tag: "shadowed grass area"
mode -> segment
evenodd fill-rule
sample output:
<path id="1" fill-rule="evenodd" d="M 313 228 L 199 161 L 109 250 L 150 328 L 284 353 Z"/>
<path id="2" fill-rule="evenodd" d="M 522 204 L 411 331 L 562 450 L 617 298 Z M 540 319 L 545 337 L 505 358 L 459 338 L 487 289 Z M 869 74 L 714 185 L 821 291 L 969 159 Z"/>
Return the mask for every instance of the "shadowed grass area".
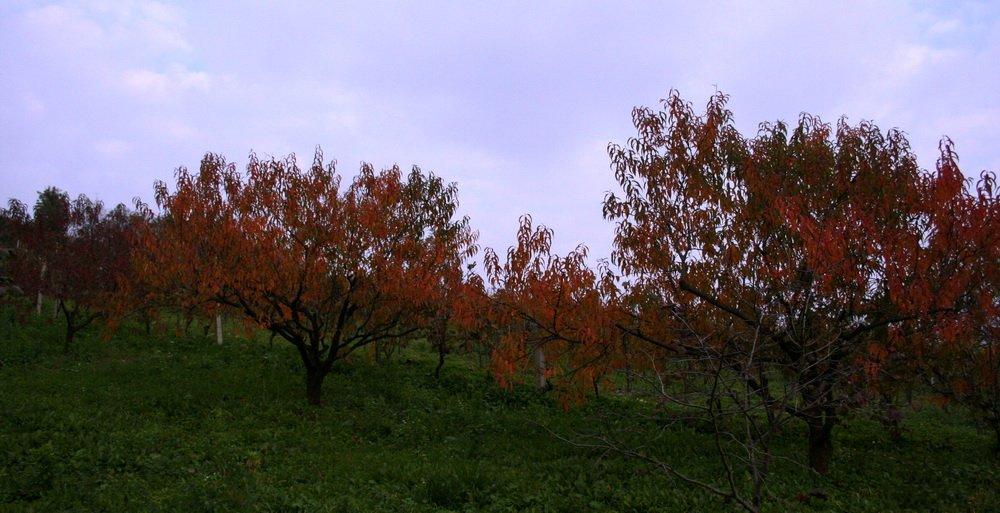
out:
<path id="1" fill-rule="evenodd" d="M 0 511 L 567 511 L 731 511 L 735 508 L 630 459 L 575 447 L 552 436 L 596 430 L 599 416 L 624 419 L 609 427 L 637 440 L 650 439 L 658 426 L 636 421 L 626 413 L 640 405 L 609 397 L 566 412 L 550 399 L 527 389 L 501 390 L 480 370 L 458 356 L 449 359 L 440 383 L 430 376 L 436 357 L 418 344 L 387 364 L 374 364 L 363 356 L 340 365 L 324 384 L 324 407 L 306 405 L 302 371 L 293 349 L 285 344 L 232 339 L 219 348 L 206 337 L 120 335 L 107 342 L 88 332 L 70 355 L 61 355 L 58 327 L 40 323 L 16 328 L 5 318 L 0 329 Z M 959 412 L 927 408 L 907 416 L 905 440 L 892 444 L 879 424 L 858 416 L 837 430 L 835 461 L 829 478 L 812 477 L 792 461 L 778 460 L 768 511 L 1000 511 L 1000 462 L 990 454 L 990 438 Z M 650 449 L 693 475 L 710 478 L 718 474 L 709 435 L 694 426 L 671 428 Z M 779 438 L 777 454 L 795 462 L 803 458 L 800 432 L 790 431 Z M 802 503 L 793 497 L 818 487 L 830 498 Z"/>

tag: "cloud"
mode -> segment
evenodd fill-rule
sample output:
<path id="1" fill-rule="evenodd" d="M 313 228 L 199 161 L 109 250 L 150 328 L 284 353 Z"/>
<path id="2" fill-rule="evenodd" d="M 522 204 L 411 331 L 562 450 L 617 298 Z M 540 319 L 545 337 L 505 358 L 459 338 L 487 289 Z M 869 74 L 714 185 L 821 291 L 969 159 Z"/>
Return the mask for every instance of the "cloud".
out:
<path id="1" fill-rule="evenodd" d="M 37 36 L 36 40 L 44 44 L 55 46 L 62 50 L 80 50 L 98 46 L 104 42 L 106 33 L 99 23 L 87 16 L 86 12 L 78 8 L 62 5 L 47 5 L 42 7 L 30 10 L 23 15 L 25 28 L 31 33 Z"/>
<path id="2" fill-rule="evenodd" d="M 935 35 L 952 34 L 959 30 L 962 26 L 961 20 L 955 19 L 944 19 L 933 23 L 928 29 L 928 33 Z"/>
<path id="3" fill-rule="evenodd" d="M 35 120 L 39 120 L 44 116 L 46 109 L 45 104 L 38 95 L 30 92 L 24 94 L 24 111 L 26 116 L 30 119 Z"/>
<path id="4" fill-rule="evenodd" d="M 127 70 L 121 74 L 121 85 L 125 91 L 132 95 L 143 99 L 154 100 L 162 99 L 189 91 L 207 92 L 212 84 L 212 78 L 205 72 L 187 70 L 182 66 L 173 64 L 168 71 L 160 72 L 147 69 Z"/>
<path id="5" fill-rule="evenodd" d="M 418 164 L 460 184 L 463 208 L 482 233 L 482 244 L 505 249 L 523 212 L 557 229 L 556 244 L 561 251 L 588 242 L 595 257 L 606 256 L 612 227 L 599 216 L 603 192 L 616 187 L 603 149 L 610 140 L 621 144 L 634 133 L 629 112 L 634 105 L 653 105 L 675 87 L 699 108 L 717 88 L 729 94 L 738 127 L 753 135 L 759 122 L 795 118 L 804 110 L 832 121 L 842 115 L 906 129 L 925 166 L 933 165 L 939 137 L 952 134 L 969 174 L 999 162 L 1000 125 L 994 122 L 1000 109 L 1000 12 L 997 3 L 910 4 L 890 1 L 805 5 L 774 2 L 733 2 L 707 7 L 680 2 L 534 4 L 528 7 L 428 1 L 379 10 L 362 1 L 325 4 L 68 0 L 44 2 L 0 3 L 0 68 L 5 70 L 0 102 L 14 107 L 0 112 L 0 173 L 9 194 L 25 199 L 49 183 L 114 202 L 149 196 L 152 180 L 167 177 L 178 164 L 194 168 L 205 151 L 219 152 L 241 164 L 250 149 L 278 155 L 292 150 L 309 156 L 318 143 L 349 178 L 362 160 L 378 166 Z M 68 170 L 66 155 L 87 155 Z"/>
<path id="6" fill-rule="evenodd" d="M 124 141 L 117 139 L 107 139 L 95 143 L 94 148 L 97 152 L 105 157 L 118 159 L 129 152 L 131 148 L 130 144 Z"/>

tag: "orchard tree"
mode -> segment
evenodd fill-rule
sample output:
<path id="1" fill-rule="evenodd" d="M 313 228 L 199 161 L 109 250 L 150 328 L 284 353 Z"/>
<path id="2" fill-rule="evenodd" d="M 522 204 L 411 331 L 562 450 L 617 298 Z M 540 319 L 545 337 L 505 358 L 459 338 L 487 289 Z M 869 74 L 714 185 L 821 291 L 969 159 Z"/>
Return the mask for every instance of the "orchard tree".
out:
<path id="1" fill-rule="evenodd" d="M 7 208 L 0 209 L 0 302 L 19 295 L 24 292 L 15 281 L 15 271 L 16 259 L 23 254 L 22 245 L 26 231 L 30 224 L 30 219 L 25 205 L 14 199 L 9 199 Z"/>
<path id="2" fill-rule="evenodd" d="M 962 247 L 975 257 L 959 261 L 971 275 L 965 301 L 968 307 L 948 316 L 931 329 L 925 330 L 917 337 L 906 337 L 901 333 L 892 333 L 894 339 L 904 346 L 905 353 L 915 355 L 910 360 L 911 365 L 924 379 L 925 384 L 947 401 L 954 401 L 965 406 L 994 432 L 996 448 L 1000 453 L 1000 194 L 995 173 L 983 172 L 976 186 L 976 195 L 953 204 L 954 217 L 948 228 L 963 235 Z"/>
<path id="3" fill-rule="evenodd" d="M 49 253 L 50 270 L 49 285 L 51 293 L 56 300 L 66 323 L 64 349 L 68 351 L 80 331 L 100 319 L 108 320 L 115 311 L 117 297 L 131 266 L 132 226 L 131 214 L 123 204 L 107 212 L 102 202 L 92 200 L 81 194 L 70 206 L 66 237 L 61 238 Z"/>
<path id="4" fill-rule="evenodd" d="M 770 441 L 782 421 L 757 394 L 748 391 L 744 381 L 723 364 L 733 359 L 725 345 L 717 346 L 711 337 L 702 336 L 680 312 L 667 308 L 647 291 L 633 285 L 623 297 L 619 280 L 604 264 L 593 270 L 586 263 L 586 247 L 580 246 L 561 257 L 551 252 L 552 231 L 543 226 L 533 226 L 530 216 L 523 216 L 515 245 L 508 249 L 505 260 L 488 248 L 484 261 L 493 291 L 489 296 L 488 322 L 502 333 L 493 353 L 494 372 L 503 387 L 534 373 L 540 387 L 554 388 L 565 407 L 584 401 L 590 393 L 597 396 L 602 389 L 616 390 L 615 380 L 604 378 L 624 374 L 627 394 L 639 399 L 627 413 L 617 408 L 607 414 L 607 422 L 594 422 L 589 430 L 559 437 L 579 447 L 615 453 L 639 460 L 681 482 L 701 489 L 752 512 L 758 512 L 764 498 L 771 454 Z M 668 461 L 635 444 L 635 438 L 650 435 L 633 429 L 636 424 L 645 425 L 651 420 L 666 430 L 681 422 L 710 426 L 716 441 L 718 479 L 705 479 L 687 474 Z M 635 317 L 657 316 L 657 331 L 631 341 Z M 678 389 L 675 383 L 697 381 L 700 387 Z M 755 358 L 744 358 L 745 365 L 756 366 Z M 750 486 L 746 486 L 742 476 L 749 476 Z"/>
<path id="5" fill-rule="evenodd" d="M 471 339 L 482 326 L 481 317 L 482 311 L 480 307 L 485 294 L 482 278 L 474 272 L 474 264 L 466 264 L 463 270 L 463 258 L 453 258 L 453 262 L 445 262 L 439 271 L 436 296 L 432 302 L 429 314 L 431 321 L 424 331 L 428 340 L 438 355 L 438 361 L 433 374 L 435 379 L 439 379 L 447 355 L 461 345 L 468 351 Z M 462 256 L 455 253 L 455 257 Z"/>
<path id="6" fill-rule="evenodd" d="M 41 315 L 43 294 L 47 293 L 51 280 L 47 280 L 47 271 L 51 272 L 52 262 L 55 253 L 64 245 L 69 227 L 71 214 L 70 196 L 65 192 L 55 187 L 48 187 L 39 193 L 33 209 L 34 213 L 32 227 L 28 240 L 28 248 L 32 257 L 30 264 L 38 267 L 33 272 L 33 276 L 24 276 L 26 282 L 33 282 L 36 292 L 36 314 Z"/>
<path id="7" fill-rule="evenodd" d="M 860 386 L 869 363 L 868 354 L 886 347 L 889 330 L 926 331 L 962 308 L 977 253 L 960 242 L 977 234 L 954 228 L 954 207 L 970 196 L 949 140 L 944 140 L 936 172 L 921 170 L 902 131 L 883 132 L 870 123 L 830 125 L 803 114 L 795 126 L 764 123 L 755 138 L 744 139 L 735 128 L 723 94 L 714 95 L 701 117 L 674 92 L 658 111 L 639 107 L 632 112 L 637 135 L 624 146 L 610 145 L 609 151 L 621 194 L 608 194 L 604 207 L 605 218 L 617 222 L 613 260 L 627 277 L 671 311 L 681 312 L 699 339 L 713 340 L 724 360 L 767 403 L 774 403 L 806 425 L 809 466 L 821 474 L 827 471 L 833 448 L 833 429 L 843 415 L 865 398 Z M 657 339 L 663 316 L 641 316 L 631 330 L 639 338 Z M 744 368 L 748 355 L 754 355 L 755 369 Z"/>
<path id="8" fill-rule="evenodd" d="M 365 163 L 353 181 L 344 187 L 333 163 L 325 165 L 318 149 L 310 168 L 300 169 L 293 155 L 283 160 L 261 160 L 252 154 L 243 176 L 219 155 L 206 155 L 197 174 L 179 168 L 173 192 L 163 182 L 156 185 L 156 202 L 163 214 L 155 230 L 146 231 L 138 256 L 141 272 L 152 290 L 177 294 L 191 304 L 212 303 L 236 309 L 257 325 L 288 341 L 297 349 L 306 370 L 306 392 L 309 403 L 320 405 L 322 383 L 334 363 L 360 348 L 399 340 L 427 326 L 433 308 L 440 303 L 441 266 L 472 256 L 475 237 L 466 218 L 457 218 L 457 187 L 415 167 L 406 177 L 397 166 L 378 172 Z"/>
<path id="9" fill-rule="evenodd" d="M 4 212 L 3 235 L 12 246 L 9 270 L 13 283 L 24 293 L 32 293 L 36 299 L 36 314 L 41 315 L 43 295 L 50 292 L 52 259 L 56 251 L 65 243 L 70 220 L 70 203 L 68 194 L 54 187 L 49 187 L 39 193 L 33 208 L 33 217 L 29 215 L 27 206 L 12 198 Z"/>
<path id="10" fill-rule="evenodd" d="M 490 297 L 489 322 L 500 329 L 500 339 L 492 359 L 494 373 L 502 385 L 509 385 L 524 368 L 533 369 L 539 388 L 559 385 L 562 398 L 567 404 L 583 400 L 588 392 L 598 390 L 601 378 L 619 364 L 621 353 L 617 348 L 615 305 L 617 290 L 613 275 L 604 268 L 596 272 L 586 264 L 587 247 L 579 246 L 564 256 L 553 255 L 551 248 L 553 231 L 542 225 L 534 227 L 530 215 L 521 217 L 516 243 L 508 249 L 504 262 L 493 249 L 487 249 L 484 259 L 489 283 L 494 289 Z"/>

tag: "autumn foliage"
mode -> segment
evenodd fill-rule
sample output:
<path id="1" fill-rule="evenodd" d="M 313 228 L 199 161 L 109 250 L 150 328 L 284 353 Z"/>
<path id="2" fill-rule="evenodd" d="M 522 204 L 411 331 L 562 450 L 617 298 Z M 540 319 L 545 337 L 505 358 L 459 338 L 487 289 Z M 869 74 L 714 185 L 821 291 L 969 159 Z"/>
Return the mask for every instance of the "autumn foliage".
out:
<path id="1" fill-rule="evenodd" d="M 613 275 L 605 269 L 596 272 L 587 266 L 587 247 L 579 246 L 564 256 L 553 255 L 551 247 L 553 232 L 544 226 L 534 226 L 530 216 L 523 216 L 517 235 L 517 244 L 509 248 L 504 262 L 492 248 L 486 250 L 485 263 L 489 282 L 493 289 L 489 318 L 492 325 L 499 327 L 499 343 L 493 355 L 493 370 L 502 385 L 518 377 L 518 370 L 525 366 L 532 367 L 541 386 L 551 381 L 563 388 L 562 398 L 570 402 L 578 402 L 598 383 L 602 375 L 615 368 L 621 355 L 611 342 L 618 339 L 615 328 L 617 287 Z"/>
<path id="2" fill-rule="evenodd" d="M 325 166 L 318 151 L 311 166 L 301 170 L 294 158 L 261 160 L 252 155 L 244 176 L 217 155 L 206 155 L 196 176 L 180 168 L 173 192 L 162 182 L 156 188 L 156 203 L 162 210 L 162 219 L 143 236 L 139 265 L 156 293 L 177 293 L 191 303 L 224 305 L 242 312 L 253 323 L 282 337 L 297 348 L 307 372 L 306 387 L 310 402 L 319 404 L 322 381 L 336 361 L 367 345 L 393 343 L 419 330 L 449 299 L 443 270 L 452 269 L 473 253 L 475 236 L 465 219 L 454 219 L 457 206 L 456 187 L 415 168 L 406 176 L 396 167 L 378 172 L 366 164 L 349 184 L 343 184 L 332 163 Z"/>
<path id="3" fill-rule="evenodd" d="M 921 169 L 902 131 L 882 131 L 868 121 L 853 125 L 842 119 L 832 126 L 806 114 L 792 127 L 780 122 L 762 124 L 755 138 L 746 138 L 735 129 L 725 94 L 714 95 L 701 116 L 674 92 L 659 110 L 637 108 L 632 114 L 638 134 L 623 146 L 611 145 L 608 152 L 622 192 L 606 196 L 603 215 L 617 224 L 612 260 L 622 277 L 620 291 L 611 277 L 600 279 L 587 268 L 580 249 L 563 258 L 549 256 L 550 232 L 523 223 L 516 245 L 509 250 L 505 264 L 488 252 L 488 269 L 512 334 L 497 355 L 500 375 L 513 375 L 512 361 L 525 359 L 532 346 L 549 345 L 569 369 L 565 376 L 586 382 L 628 361 L 621 335 L 680 361 L 696 355 L 711 366 L 721 365 L 753 391 L 763 411 L 779 410 L 805 425 L 810 467 L 825 473 L 833 448 L 833 430 L 845 414 L 879 396 L 885 362 L 891 354 L 911 364 L 928 351 L 972 350 L 962 368 L 972 365 L 995 377 L 995 353 L 979 349 L 995 327 L 996 291 L 981 279 L 996 273 L 996 202 L 992 175 L 984 175 L 977 192 L 961 173 L 950 141 L 944 139 L 935 171 Z M 911 366 L 908 376 L 921 372 Z"/>
<path id="4" fill-rule="evenodd" d="M 20 292 L 36 294 L 38 314 L 43 296 L 51 298 L 65 323 L 64 349 L 68 352 L 78 332 L 100 319 L 109 320 L 117 312 L 118 298 L 131 264 L 133 214 L 122 204 L 108 211 L 103 203 L 81 195 L 71 202 L 67 194 L 54 188 L 48 188 L 40 193 L 34 208 L 34 216 L 28 216 L 25 206 L 13 201 L 4 213 L 6 237 L 12 242 L 10 268 L 13 282 Z"/>
<path id="5" fill-rule="evenodd" d="M 756 512 L 764 495 L 771 435 L 789 422 L 803 432 L 807 465 L 824 474 L 831 463 L 836 426 L 862 407 L 877 404 L 896 410 L 902 392 L 927 392 L 938 402 L 961 402 L 1000 435 L 1000 196 L 995 174 L 984 172 L 972 181 L 961 169 L 951 140 L 944 138 L 933 170 L 921 168 L 903 132 L 841 119 L 831 125 L 805 113 L 793 124 L 764 122 L 751 137 L 737 131 L 724 94 L 713 95 L 701 113 L 674 92 L 657 108 L 634 109 L 635 136 L 607 148 L 618 190 L 604 196 L 603 216 L 616 227 L 611 256 L 594 264 L 585 245 L 560 256 L 552 250 L 553 231 L 525 215 L 506 254 L 486 249 L 483 276 L 475 273 L 476 233 L 458 212 L 457 186 L 415 167 L 407 174 L 396 166 L 379 171 L 365 163 L 349 182 L 317 151 L 311 164 L 252 155 L 243 173 L 219 155 L 207 154 L 196 173 L 180 167 L 173 183 L 155 184 L 155 205 L 106 210 L 101 203 L 50 188 L 41 193 L 32 213 L 16 200 L 0 213 L 0 292 L 55 302 L 66 321 L 66 347 L 81 328 L 102 317 L 111 324 L 137 310 L 152 318 L 152 306 L 192 315 L 227 311 L 295 346 L 304 367 L 307 400 L 320 405 L 323 380 L 337 362 L 366 347 L 380 353 L 422 336 L 437 353 L 437 377 L 449 352 L 474 345 L 489 353 L 491 373 L 507 388 L 530 378 L 544 391 L 555 389 L 565 407 L 619 387 L 636 379 L 655 381 L 666 400 L 709 414 L 713 426 L 742 421 L 748 429 L 731 437 L 743 443 L 754 492 L 746 499 L 721 445 L 730 487 L 703 486 Z"/>
<path id="6" fill-rule="evenodd" d="M 739 353 L 755 353 L 762 371 L 750 383 L 765 398 L 773 393 L 766 377 L 791 382 L 799 400 L 782 402 L 784 410 L 807 424 L 810 466 L 825 473 L 832 448 L 831 432 L 842 414 L 864 398 L 857 386 L 879 370 L 871 356 L 895 349 L 892 333 L 902 331 L 918 333 L 946 329 L 966 307 L 984 247 L 995 246 L 995 231 L 970 211 L 976 200 L 961 173 L 950 141 L 944 140 L 935 172 L 920 169 L 902 131 L 883 132 L 871 123 L 829 125 L 806 114 L 791 129 L 783 123 L 762 124 L 756 138 L 744 139 L 735 128 L 723 94 L 712 97 L 703 116 L 696 116 L 690 105 L 673 93 L 660 111 L 639 108 L 632 113 L 638 133 L 625 147 L 610 146 L 610 156 L 623 194 L 606 197 L 604 215 L 617 223 L 614 259 L 623 271 L 695 320 L 709 319 L 719 343 L 735 343 Z M 641 318 L 640 330 L 658 321 Z"/>
<path id="7" fill-rule="evenodd" d="M 618 222 L 615 259 L 624 270 L 663 288 L 663 293 L 698 317 L 717 318 L 717 324 L 733 326 L 719 334 L 756 347 L 762 365 L 772 366 L 795 385 L 800 401 L 783 406 L 808 426 L 810 464 L 815 470 L 825 471 L 831 448 L 831 432 L 841 414 L 859 399 L 855 385 L 878 370 L 869 355 L 891 350 L 889 332 L 918 327 L 920 332 L 941 327 L 961 311 L 978 254 L 969 243 L 985 235 L 986 225 L 968 222 L 967 206 L 972 200 L 948 140 L 943 145 L 936 172 L 921 171 L 901 131 L 883 132 L 869 122 L 852 126 L 842 119 L 835 127 L 805 115 L 792 130 L 781 123 L 763 125 L 756 138 L 745 142 L 734 129 L 723 95 L 714 96 L 703 117 L 695 117 L 689 105 L 673 95 L 660 113 L 637 108 L 634 116 L 639 133 L 629 149 L 613 147 L 611 153 L 624 197 L 608 196 L 605 215 Z M 756 383 L 762 395 L 770 393 L 765 383 Z"/>

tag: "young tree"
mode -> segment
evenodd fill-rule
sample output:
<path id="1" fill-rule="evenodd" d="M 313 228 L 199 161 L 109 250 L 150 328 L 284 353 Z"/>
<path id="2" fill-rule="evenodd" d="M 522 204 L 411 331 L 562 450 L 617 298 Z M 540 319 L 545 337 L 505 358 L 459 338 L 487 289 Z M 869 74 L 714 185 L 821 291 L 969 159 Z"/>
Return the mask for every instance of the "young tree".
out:
<path id="1" fill-rule="evenodd" d="M 596 272 L 586 265 L 587 247 L 579 246 L 565 256 L 553 255 L 551 251 L 552 231 L 544 226 L 534 227 L 530 215 L 521 217 L 516 244 L 508 249 L 505 262 L 501 262 L 495 250 L 487 249 L 485 253 L 486 273 L 494 290 L 491 295 L 490 322 L 502 332 L 499 344 L 493 355 L 494 372 L 503 386 L 525 366 L 532 369 L 541 389 L 557 383 L 562 389 L 561 397 L 568 402 L 579 402 L 587 393 L 597 390 L 601 377 L 619 366 L 621 353 L 616 346 L 616 307 L 617 286 L 613 275 L 605 269 Z"/>
<path id="2" fill-rule="evenodd" d="M 123 279 L 131 266 L 132 224 L 129 211 L 121 204 L 110 211 L 106 211 L 102 202 L 92 200 L 81 194 L 71 205 L 66 236 L 51 249 L 49 260 L 52 264 L 49 281 L 50 289 L 66 322 L 64 349 L 68 351 L 78 333 L 98 319 L 107 319 L 115 312 L 116 301 Z"/>
<path id="3" fill-rule="evenodd" d="M 25 278 L 34 282 L 36 291 L 36 315 L 41 315 L 43 296 L 49 284 L 46 278 L 46 273 L 50 268 L 53 255 L 65 242 L 71 215 L 69 194 L 55 187 L 49 187 L 40 192 L 34 206 L 33 229 L 29 236 L 28 247 L 34 258 L 33 264 L 38 266 L 34 276 Z"/>
<path id="4" fill-rule="evenodd" d="M 464 271 L 460 260 L 442 265 L 436 300 L 432 302 L 429 325 L 425 329 L 426 338 L 438 354 L 438 361 L 433 374 L 436 380 L 440 378 L 440 373 L 444 366 L 446 356 L 454 350 L 456 345 L 461 342 L 468 346 L 470 337 L 480 328 L 481 324 L 479 316 L 482 312 L 480 305 L 485 294 L 481 278 L 473 272 L 474 264 L 469 264 Z"/>
<path id="5" fill-rule="evenodd" d="M 163 182 L 156 185 L 156 202 L 164 213 L 159 225 L 144 235 L 139 257 L 142 273 L 154 291 L 175 291 L 191 303 L 217 303 L 240 311 L 256 324 L 287 340 L 297 349 L 306 370 L 306 392 L 309 403 L 320 405 L 322 383 L 334 363 L 362 347 L 400 339 L 423 327 L 438 295 L 442 263 L 469 257 L 474 250 L 474 237 L 467 218 L 456 219 L 457 187 L 415 167 L 405 178 L 397 166 L 378 173 L 367 163 L 346 188 L 332 162 L 325 167 L 318 149 L 311 167 L 301 170 L 293 155 L 283 160 L 261 160 L 252 154 L 243 177 L 219 155 L 206 155 L 196 176 L 182 168 L 177 171 L 176 189 L 171 192 Z"/>
<path id="6" fill-rule="evenodd" d="M 0 210 L 0 305 L 9 298 L 18 296 L 24 292 L 15 281 L 15 269 L 17 257 L 23 253 L 22 245 L 25 233 L 30 222 L 25 204 L 11 198 L 8 202 L 8 207 Z"/>
<path id="7" fill-rule="evenodd" d="M 962 235 L 963 247 L 977 258 L 960 261 L 971 276 L 965 299 L 967 308 L 948 316 L 931 329 L 924 330 L 917 337 L 905 337 L 900 333 L 892 333 L 893 338 L 904 346 L 904 353 L 914 355 L 909 363 L 924 379 L 924 383 L 947 400 L 954 401 L 965 406 L 995 433 L 996 450 L 1000 453 L 1000 190 L 994 173 L 983 172 L 976 186 L 976 195 L 951 206 L 955 214 L 948 228 Z"/>
<path id="8" fill-rule="evenodd" d="M 735 128 L 723 94 L 713 96 L 703 117 L 673 92 L 659 111 L 638 107 L 632 114 L 638 134 L 624 146 L 610 145 L 609 151 L 622 194 L 605 197 L 604 216 L 617 223 L 613 260 L 629 278 L 693 324 L 712 328 L 701 333 L 738 356 L 727 362 L 764 401 L 771 401 L 780 381 L 796 400 L 781 401 L 781 408 L 807 425 L 808 463 L 816 472 L 826 473 L 833 447 L 832 432 L 839 419 L 860 397 L 856 386 L 869 348 L 885 344 L 887 330 L 904 327 L 926 330 L 962 307 L 961 299 L 971 277 L 965 265 L 978 255 L 958 242 L 964 234 L 945 229 L 953 221 L 951 206 L 969 195 L 949 142 L 945 140 L 936 172 L 921 171 L 902 131 L 882 132 L 871 123 L 828 125 L 806 114 L 791 129 L 783 123 L 762 124 L 756 138 L 744 139 Z M 656 339 L 660 317 L 641 316 L 632 331 L 640 338 Z M 762 372 L 749 372 L 738 363 L 752 353 Z"/>

